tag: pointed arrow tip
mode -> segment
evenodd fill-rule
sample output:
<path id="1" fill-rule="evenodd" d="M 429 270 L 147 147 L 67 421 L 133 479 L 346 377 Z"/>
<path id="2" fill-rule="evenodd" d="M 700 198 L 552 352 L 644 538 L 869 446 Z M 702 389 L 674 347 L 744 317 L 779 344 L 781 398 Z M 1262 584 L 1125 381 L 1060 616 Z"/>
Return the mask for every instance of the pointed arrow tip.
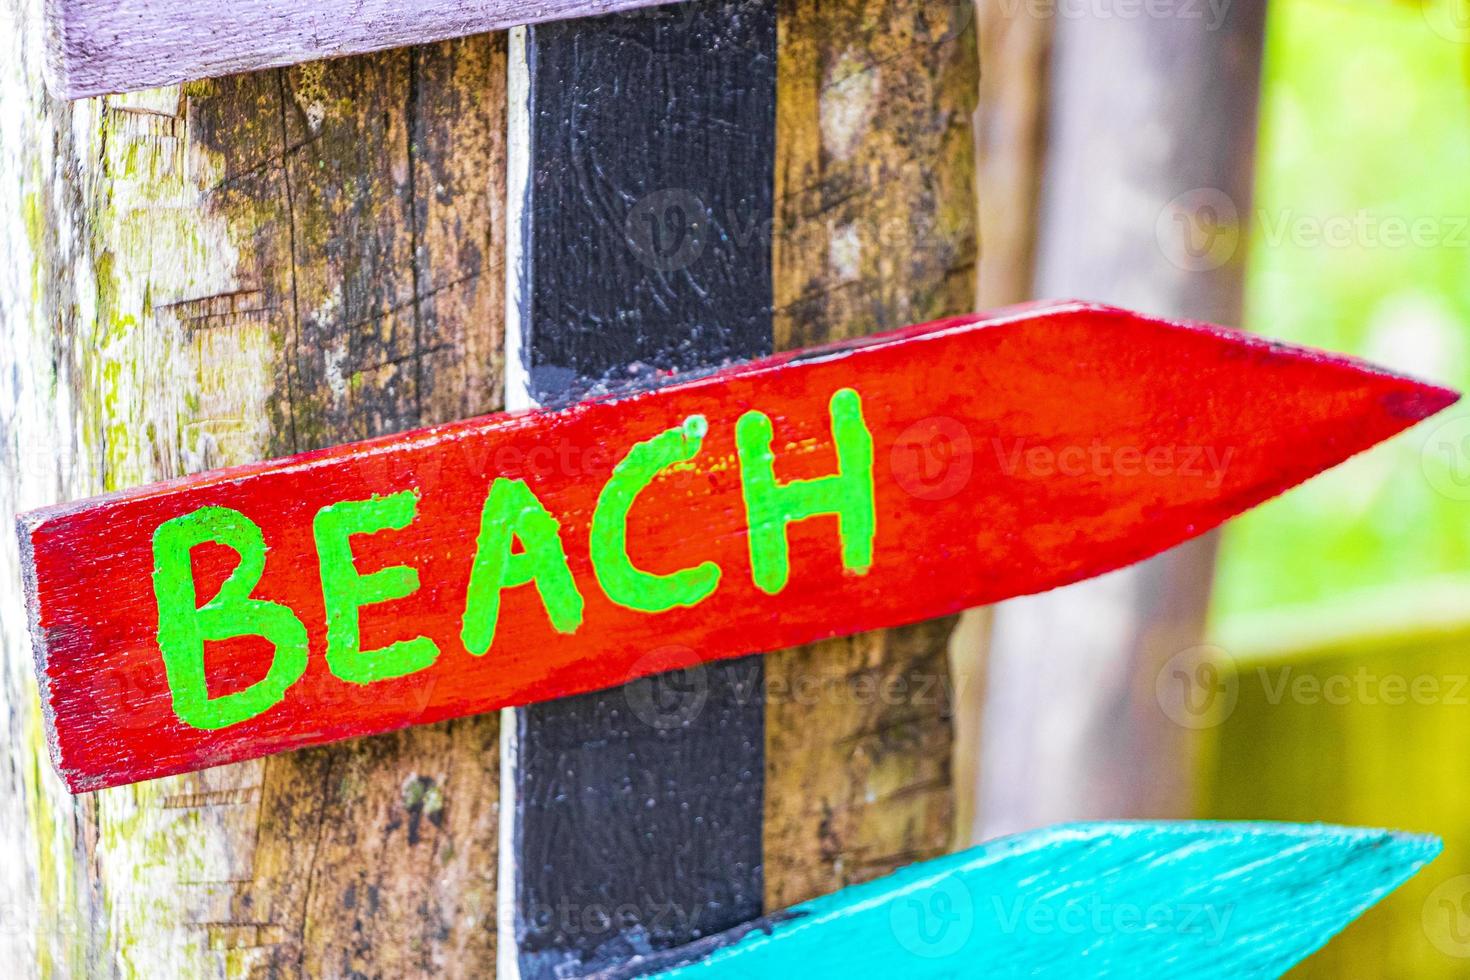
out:
<path id="1" fill-rule="evenodd" d="M 1459 392 L 1438 385 L 1409 378 L 1401 378 L 1402 387 L 1385 398 L 1385 406 L 1390 412 L 1412 424 L 1432 416 L 1457 403 L 1462 397 Z"/>
<path id="2" fill-rule="evenodd" d="M 1096 976 L 1180 975 L 1240 978 L 1281 975 L 1420 870 L 1443 846 L 1436 837 L 1374 829 L 1269 823 L 1123 822 L 1064 825 L 993 841 L 966 852 L 910 866 L 882 879 L 825 896 L 700 948 L 672 952 L 666 980 L 711 980 L 801 974 L 808 977 L 901 976 L 924 978 L 1051 976 L 1080 972 Z M 645 964 L 621 977 L 658 972 L 655 964 Z"/>

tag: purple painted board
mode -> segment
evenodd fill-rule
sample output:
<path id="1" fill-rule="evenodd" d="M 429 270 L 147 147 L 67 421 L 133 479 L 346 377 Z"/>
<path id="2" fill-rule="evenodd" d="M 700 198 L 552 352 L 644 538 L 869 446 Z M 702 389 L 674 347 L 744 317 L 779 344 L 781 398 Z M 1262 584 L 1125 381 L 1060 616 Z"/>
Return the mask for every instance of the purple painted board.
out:
<path id="1" fill-rule="evenodd" d="M 676 0 L 305 0 L 46 0 L 48 82 L 54 94 L 69 99 L 137 90 L 192 80 L 448 39 L 524 24 L 595 15 L 671 2 Z"/>

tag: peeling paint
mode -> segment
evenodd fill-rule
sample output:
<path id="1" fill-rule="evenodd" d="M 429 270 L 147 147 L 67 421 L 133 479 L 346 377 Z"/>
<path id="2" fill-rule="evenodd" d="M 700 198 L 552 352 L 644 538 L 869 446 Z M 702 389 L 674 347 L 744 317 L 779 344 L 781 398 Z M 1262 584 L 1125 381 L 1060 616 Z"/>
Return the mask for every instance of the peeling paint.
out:
<path id="1" fill-rule="evenodd" d="M 847 224 L 833 231 L 829 240 L 828 261 L 834 275 L 838 281 L 847 282 L 858 281 L 861 277 L 863 253 L 863 239 L 860 231 L 855 225 Z"/>
<path id="2" fill-rule="evenodd" d="M 882 74 L 879 66 L 866 64 L 855 50 L 848 48 L 829 69 L 820 99 L 820 119 L 823 147 L 838 160 L 848 160 L 862 143 L 881 92 Z"/>

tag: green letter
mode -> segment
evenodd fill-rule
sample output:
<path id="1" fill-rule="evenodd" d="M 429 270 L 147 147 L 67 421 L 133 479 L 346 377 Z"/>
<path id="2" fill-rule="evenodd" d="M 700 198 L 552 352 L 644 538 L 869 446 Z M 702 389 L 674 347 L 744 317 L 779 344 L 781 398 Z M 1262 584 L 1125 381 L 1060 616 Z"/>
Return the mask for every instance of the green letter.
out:
<path id="1" fill-rule="evenodd" d="M 289 607 L 249 597 L 264 571 L 266 549 L 260 528 L 239 511 L 211 505 L 161 524 L 153 535 L 154 566 L 153 584 L 159 615 L 157 636 L 176 715 L 185 723 L 200 729 L 218 729 L 256 717 L 281 701 L 287 689 L 301 677 L 307 666 L 308 638 L 304 626 Z M 266 676 L 243 690 L 210 699 L 205 671 L 204 643 L 242 636 L 260 636 L 275 648 Z M 212 599 L 199 608 L 191 558 L 192 548 L 209 540 L 234 550 L 241 559 Z"/>
<path id="2" fill-rule="evenodd" d="M 436 644 L 426 636 L 395 642 L 380 649 L 364 651 L 361 647 L 359 610 L 364 606 L 402 598 L 419 589 L 418 571 L 408 566 L 390 566 L 362 576 L 355 565 L 349 536 L 404 529 L 415 517 L 416 497 L 413 491 L 403 491 L 389 496 L 338 503 L 321 508 L 313 523 L 328 630 L 326 660 L 333 674 L 346 682 L 361 684 L 404 676 L 430 666 L 440 654 Z"/>
<path id="3" fill-rule="evenodd" d="M 702 415 L 688 417 L 682 425 L 634 446 L 625 459 L 617 465 L 599 497 L 591 525 L 591 556 L 597 579 L 610 600 L 627 608 L 653 613 L 679 606 L 692 606 L 706 598 L 716 589 L 722 570 L 712 561 L 665 575 L 643 572 L 632 565 L 627 552 L 627 516 L 636 498 L 660 471 L 674 464 L 692 459 L 699 452 L 709 424 Z"/>
<path id="4" fill-rule="evenodd" d="M 502 590 L 535 582 L 554 629 L 563 633 L 572 633 L 581 625 L 584 603 L 569 569 L 559 533 L 559 525 L 523 481 L 496 478 L 485 501 L 462 625 L 462 639 L 468 652 L 478 656 L 488 652 L 496 631 Z M 522 552 L 511 552 L 512 538 L 520 540 Z"/>
<path id="5" fill-rule="evenodd" d="M 759 588 L 771 595 L 785 588 L 789 578 L 787 525 L 821 514 L 834 514 L 838 517 L 844 567 L 862 575 L 872 566 L 876 519 L 875 512 L 872 439 L 863 419 L 859 395 L 853 389 L 840 389 L 830 400 L 833 437 L 838 463 L 837 475 L 779 485 L 774 478 L 773 433 L 771 419 L 756 410 L 745 413 L 736 424 L 736 439 L 747 518 L 753 579 Z"/>

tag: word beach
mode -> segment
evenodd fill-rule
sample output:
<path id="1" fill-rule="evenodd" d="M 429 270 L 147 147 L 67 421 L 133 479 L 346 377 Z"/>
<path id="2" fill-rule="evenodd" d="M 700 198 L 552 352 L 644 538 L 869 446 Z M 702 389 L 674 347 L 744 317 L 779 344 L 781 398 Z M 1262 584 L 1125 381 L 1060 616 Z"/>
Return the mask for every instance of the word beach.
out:
<path id="1" fill-rule="evenodd" d="M 1161 322 L 1110 308 L 1070 303 L 946 321 L 841 345 L 784 355 L 634 395 L 589 401 L 563 410 L 488 417 L 210 474 L 30 513 L 20 519 L 37 658 L 55 762 L 75 792 L 621 684 L 639 676 L 932 617 L 1093 576 L 1177 544 L 1448 405 L 1454 394 L 1324 354 L 1285 348 L 1211 326 Z"/>

